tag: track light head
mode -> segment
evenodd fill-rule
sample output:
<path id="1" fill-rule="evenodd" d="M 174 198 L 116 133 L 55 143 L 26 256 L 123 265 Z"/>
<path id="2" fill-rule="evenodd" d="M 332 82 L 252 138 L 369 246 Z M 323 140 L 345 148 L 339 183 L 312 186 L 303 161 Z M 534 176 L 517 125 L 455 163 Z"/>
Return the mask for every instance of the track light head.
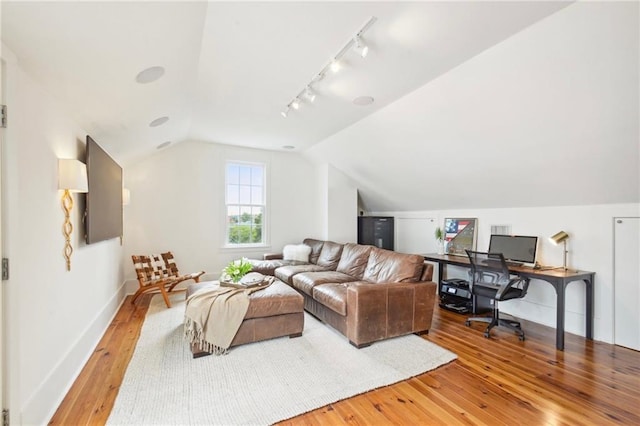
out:
<path id="1" fill-rule="evenodd" d="M 368 47 L 362 40 L 358 35 L 354 39 L 354 43 L 355 43 L 354 47 L 354 51 L 359 54 L 363 58 L 367 56 L 369 48 Z"/>
<path id="2" fill-rule="evenodd" d="M 304 95 L 307 100 L 309 100 L 309 102 L 314 102 L 316 98 L 316 93 L 309 87 L 308 86 L 305 90 Z"/>
<path id="3" fill-rule="evenodd" d="M 333 59 L 330 65 L 330 67 L 331 71 L 335 73 L 339 71 L 341 67 L 341 65 L 338 59 Z"/>
<path id="4" fill-rule="evenodd" d="M 281 115 L 283 118 L 287 118 L 288 116 L 289 110 L 290 112 L 290 108 L 288 105 L 282 112 L 281 110 Z"/>
<path id="5" fill-rule="evenodd" d="M 298 110 L 300 106 L 300 100 L 297 98 L 292 101 L 291 106 L 293 108 L 296 110 Z"/>

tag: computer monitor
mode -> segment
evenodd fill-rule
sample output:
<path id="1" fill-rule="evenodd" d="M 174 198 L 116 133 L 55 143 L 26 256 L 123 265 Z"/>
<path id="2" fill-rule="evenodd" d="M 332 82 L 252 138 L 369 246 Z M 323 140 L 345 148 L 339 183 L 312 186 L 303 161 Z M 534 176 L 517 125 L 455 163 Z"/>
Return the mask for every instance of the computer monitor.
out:
<path id="1" fill-rule="evenodd" d="M 498 235 L 495 234 L 490 236 L 489 253 L 502 253 L 505 259 L 510 262 L 517 262 L 534 264 L 536 260 L 537 241 L 539 237 L 533 236 Z"/>

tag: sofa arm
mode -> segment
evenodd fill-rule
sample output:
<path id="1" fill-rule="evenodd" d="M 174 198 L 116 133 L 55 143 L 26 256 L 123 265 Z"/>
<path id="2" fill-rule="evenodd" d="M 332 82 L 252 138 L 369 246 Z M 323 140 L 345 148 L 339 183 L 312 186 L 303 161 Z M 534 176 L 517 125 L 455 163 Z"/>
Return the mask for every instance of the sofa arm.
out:
<path id="1" fill-rule="evenodd" d="M 266 253 L 264 254 L 263 255 L 263 260 L 270 260 L 283 259 L 283 254 L 281 253 Z"/>
<path id="2" fill-rule="evenodd" d="M 376 283 L 358 282 L 349 284 L 347 291 L 347 336 L 351 343 L 359 347 L 383 339 L 418 332 L 428 331 L 431 325 L 437 285 L 433 282 L 426 281 L 407 283 Z"/>

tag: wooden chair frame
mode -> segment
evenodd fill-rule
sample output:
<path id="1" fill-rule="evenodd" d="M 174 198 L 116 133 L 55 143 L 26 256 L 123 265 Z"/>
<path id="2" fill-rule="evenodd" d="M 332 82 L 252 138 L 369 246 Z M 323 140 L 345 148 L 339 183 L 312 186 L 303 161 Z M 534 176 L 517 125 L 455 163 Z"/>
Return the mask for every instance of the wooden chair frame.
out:
<path id="1" fill-rule="evenodd" d="M 204 271 L 184 275 L 180 275 L 176 264 L 172 252 L 165 252 L 167 253 L 155 254 L 149 256 L 143 255 L 132 255 L 132 259 L 140 287 L 133 296 L 131 303 L 135 303 L 138 297 L 147 292 L 160 292 L 162 295 L 167 307 L 171 308 L 171 303 L 169 299 L 168 294 L 180 283 L 191 279 L 198 283 L 201 275 L 205 273 Z"/>

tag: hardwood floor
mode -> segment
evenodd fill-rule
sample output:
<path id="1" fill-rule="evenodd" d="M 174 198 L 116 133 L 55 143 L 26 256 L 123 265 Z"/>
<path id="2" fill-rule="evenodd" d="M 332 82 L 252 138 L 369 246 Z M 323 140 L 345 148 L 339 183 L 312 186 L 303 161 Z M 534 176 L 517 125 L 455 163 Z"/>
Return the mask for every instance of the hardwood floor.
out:
<path id="1" fill-rule="evenodd" d="M 490 339 L 483 338 L 483 325 L 476 323 L 469 328 L 464 326 L 464 316 L 436 308 L 432 329 L 424 338 L 457 353 L 458 359 L 447 365 L 409 380 L 332 404 L 281 423 L 285 425 L 382 424 L 409 424 L 568 425 L 640 424 L 640 352 L 608 344 L 590 341 L 570 334 L 565 335 L 565 352 L 555 350 L 555 329 L 523 321 L 527 341 L 520 342 L 514 333 L 495 328 Z M 49 423 L 53 425 L 100 425 L 106 422 L 137 340 L 151 296 L 142 296 L 135 306 L 126 300 L 82 372 Z"/>

